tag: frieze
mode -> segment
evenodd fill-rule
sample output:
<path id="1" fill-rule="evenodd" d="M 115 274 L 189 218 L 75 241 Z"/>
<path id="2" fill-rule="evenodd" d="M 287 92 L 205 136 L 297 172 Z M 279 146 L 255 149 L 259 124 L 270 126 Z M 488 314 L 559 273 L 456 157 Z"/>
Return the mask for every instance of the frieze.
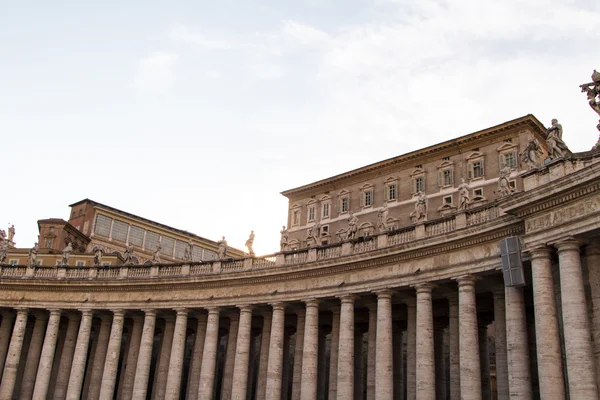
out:
<path id="1" fill-rule="evenodd" d="M 554 210 L 546 214 L 530 219 L 526 221 L 526 233 L 529 233 L 538 231 L 559 225 L 567 221 L 586 216 L 600 210 L 600 198 L 595 197 L 580 201 L 574 204 Z"/>

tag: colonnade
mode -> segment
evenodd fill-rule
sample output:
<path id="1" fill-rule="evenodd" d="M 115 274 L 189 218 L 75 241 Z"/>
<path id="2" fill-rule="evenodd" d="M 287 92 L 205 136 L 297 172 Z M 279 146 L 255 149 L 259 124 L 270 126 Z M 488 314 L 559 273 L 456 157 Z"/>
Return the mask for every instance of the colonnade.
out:
<path id="1" fill-rule="evenodd" d="M 527 317 L 524 289 L 490 284 L 496 277 L 459 276 L 451 281 L 426 282 L 409 287 L 380 289 L 357 293 L 346 292 L 333 297 L 207 308 L 82 310 L 13 308 L 3 310 L 0 326 L 0 399 L 164 399 L 223 400 L 428 399 L 491 399 L 490 362 L 495 365 L 495 393 L 498 399 L 533 399 Z M 530 248 L 537 362 L 540 398 L 562 399 L 567 391 L 571 398 L 597 399 L 596 370 L 578 241 L 566 240 L 549 247 Z M 560 306 L 556 301 L 555 284 L 551 271 L 553 250 L 557 250 L 560 275 Z M 483 316 L 477 300 L 485 291 L 493 301 L 489 319 Z M 490 360 L 487 344 L 488 324 L 494 320 L 495 359 Z M 600 250 L 587 252 L 600 260 Z M 563 365 L 567 365 L 568 386 L 565 382 Z M 558 328 L 562 318 L 563 342 Z"/>

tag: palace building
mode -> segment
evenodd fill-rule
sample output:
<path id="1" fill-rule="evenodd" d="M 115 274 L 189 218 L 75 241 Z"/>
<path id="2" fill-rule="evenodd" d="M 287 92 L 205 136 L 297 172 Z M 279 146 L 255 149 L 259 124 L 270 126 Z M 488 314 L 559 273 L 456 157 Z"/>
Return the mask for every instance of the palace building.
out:
<path id="1" fill-rule="evenodd" d="M 563 145 L 559 123 L 547 129 L 532 114 L 527 116 L 283 192 L 289 200 L 288 226 L 282 232 L 280 253 L 253 258 L 237 250 L 220 259 L 217 243 L 87 200 L 74 203 L 69 220 L 40 220 L 40 263 L 28 259 L 29 249 L 5 248 L 5 262 L 0 265 L 0 399 L 162 399 L 239 400 L 598 399 L 600 368 L 600 150 L 573 154 Z M 108 266 L 91 262 L 92 246 L 103 246 Z M 76 247 L 68 262 L 56 262 L 67 240 Z M 135 246 L 136 261 L 122 259 L 126 244 Z M 165 251 L 161 264 L 151 261 L 158 242 Z M 193 259 L 180 257 L 191 238 L 195 251 Z"/>

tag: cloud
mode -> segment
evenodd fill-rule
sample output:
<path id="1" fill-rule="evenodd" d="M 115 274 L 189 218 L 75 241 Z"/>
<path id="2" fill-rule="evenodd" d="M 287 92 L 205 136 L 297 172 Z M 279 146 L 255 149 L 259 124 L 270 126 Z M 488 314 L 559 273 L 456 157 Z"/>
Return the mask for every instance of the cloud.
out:
<path id="1" fill-rule="evenodd" d="M 173 81 L 173 67 L 178 63 L 179 55 L 160 51 L 155 51 L 150 55 L 138 61 L 135 70 L 134 83 L 137 88 L 144 92 L 159 93 L 163 93 L 167 91 L 171 88 Z"/>
<path id="2" fill-rule="evenodd" d="M 222 50 L 231 49 L 235 47 L 234 43 L 221 39 L 217 39 L 209 38 L 205 35 L 201 33 L 192 31 L 191 29 L 185 26 L 173 27 L 168 37 L 172 40 L 194 45 L 199 48 L 206 50 Z"/>

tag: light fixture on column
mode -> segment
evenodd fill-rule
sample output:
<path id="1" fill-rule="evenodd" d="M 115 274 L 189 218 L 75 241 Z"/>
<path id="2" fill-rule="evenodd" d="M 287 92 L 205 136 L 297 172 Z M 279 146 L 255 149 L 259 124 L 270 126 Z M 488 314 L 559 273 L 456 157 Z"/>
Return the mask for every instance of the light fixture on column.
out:
<path id="1" fill-rule="evenodd" d="M 513 236 L 500 240 L 500 251 L 502 263 L 502 268 L 505 286 L 510 287 L 520 287 L 526 285 L 522 263 L 521 256 L 521 249 L 519 237 Z"/>

